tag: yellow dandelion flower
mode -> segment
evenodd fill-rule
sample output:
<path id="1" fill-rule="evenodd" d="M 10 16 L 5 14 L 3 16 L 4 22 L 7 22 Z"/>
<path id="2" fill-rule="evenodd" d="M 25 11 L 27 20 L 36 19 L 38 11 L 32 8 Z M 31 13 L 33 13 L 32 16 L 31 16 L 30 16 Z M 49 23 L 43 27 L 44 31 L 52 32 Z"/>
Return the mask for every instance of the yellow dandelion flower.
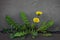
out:
<path id="1" fill-rule="evenodd" d="M 36 15 L 42 15 L 44 13 L 41 11 L 36 11 Z"/>
<path id="2" fill-rule="evenodd" d="M 37 23 L 40 22 L 39 18 L 35 17 L 37 18 L 33 18 L 33 22 Z"/>

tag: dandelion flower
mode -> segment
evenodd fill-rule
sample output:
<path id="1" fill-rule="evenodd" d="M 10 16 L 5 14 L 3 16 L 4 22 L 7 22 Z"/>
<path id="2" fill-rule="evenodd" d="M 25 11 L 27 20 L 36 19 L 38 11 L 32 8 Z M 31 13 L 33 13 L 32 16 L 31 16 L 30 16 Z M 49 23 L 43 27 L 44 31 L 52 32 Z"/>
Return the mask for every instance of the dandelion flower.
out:
<path id="1" fill-rule="evenodd" d="M 36 11 L 36 15 L 42 15 L 44 13 L 41 11 Z"/>
<path id="2" fill-rule="evenodd" d="M 38 23 L 40 22 L 39 18 L 35 17 L 37 18 L 33 18 L 33 22 Z"/>

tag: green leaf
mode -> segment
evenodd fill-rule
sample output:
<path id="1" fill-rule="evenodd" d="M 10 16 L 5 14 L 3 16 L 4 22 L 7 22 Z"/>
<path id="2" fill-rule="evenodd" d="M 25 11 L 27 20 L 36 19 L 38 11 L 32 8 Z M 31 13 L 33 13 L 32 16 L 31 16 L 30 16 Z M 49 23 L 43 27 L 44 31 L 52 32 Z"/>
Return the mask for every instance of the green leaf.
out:
<path id="1" fill-rule="evenodd" d="M 15 38 L 14 35 L 15 34 L 10 34 L 9 38 L 10 37 L 11 38 Z"/>
<path id="2" fill-rule="evenodd" d="M 23 21 L 25 24 L 29 24 L 30 23 L 25 13 L 24 12 L 20 12 L 20 16 Z"/>
<path id="3" fill-rule="evenodd" d="M 52 26 L 54 23 L 54 21 L 52 20 L 48 22 L 47 25 L 48 26 Z"/>
<path id="4" fill-rule="evenodd" d="M 37 28 L 35 27 L 37 26 L 33 23 L 32 25 L 31 23 L 31 29 Z"/>
<path id="5" fill-rule="evenodd" d="M 53 36 L 52 35 L 51 33 L 44 33 L 46 34 L 42 34 L 42 36 L 49 37 Z"/>
<path id="6" fill-rule="evenodd" d="M 45 31 L 49 28 L 52 27 L 52 26 L 54 23 L 55 22 L 50 20 L 47 24 L 43 25 L 38 28 L 38 31 Z"/>
<path id="7" fill-rule="evenodd" d="M 16 37 L 20 37 L 26 35 L 27 33 L 23 31 L 24 32 L 17 32 L 13 35 Z"/>
<path id="8" fill-rule="evenodd" d="M 6 20 L 8 24 L 9 24 L 12 29 L 16 29 L 16 31 L 18 27 L 19 29 L 20 25 L 15 22 L 10 16 L 6 16 Z"/>
<path id="9" fill-rule="evenodd" d="M 26 25 L 23 25 L 19 28 L 23 31 L 25 31 L 27 29 Z"/>
<path id="10" fill-rule="evenodd" d="M 36 37 L 38 35 L 37 31 L 33 30 L 32 30 L 31 34 L 33 34 L 31 35 Z"/>
<path id="11" fill-rule="evenodd" d="M 10 34 L 10 38 L 15 38 L 20 37 L 24 37 L 27 33 L 23 31 L 24 32 L 18 32 Z"/>

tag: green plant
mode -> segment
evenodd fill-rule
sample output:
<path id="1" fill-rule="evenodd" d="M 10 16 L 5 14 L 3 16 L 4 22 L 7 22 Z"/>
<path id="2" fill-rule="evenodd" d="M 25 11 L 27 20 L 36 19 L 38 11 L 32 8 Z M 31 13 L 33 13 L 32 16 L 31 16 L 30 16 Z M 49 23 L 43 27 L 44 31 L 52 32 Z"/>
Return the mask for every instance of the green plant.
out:
<path id="1" fill-rule="evenodd" d="M 20 16 L 24 23 L 25 24 L 29 25 L 28 24 L 30 23 L 25 13 L 26 12 L 20 12 Z"/>
<path id="2" fill-rule="evenodd" d="M 11 26 L 9 27 L 16 28 L 19 26 L 10 16 L 6 16 L 6 20 L 8 24 L 9 25 Z"/>
<path id="3" fill-rule="evenodd" d="M 43 22 L 41 26 L 39 27 L 37 31 L 42 31 L 43 32 L 47 30 L 48 28 L 52 27 L 52 26 L 54 23 L 55 22 L 51 20 L 49 21 L 46 23 L 47 22 Z"/>
<path id="4" fill-rule="evenodd" d="M 45 33 L 41 35 L 47 37 L 53 36 L 52 35 L 51 33 Z"/>
<path id="5" fill-rule="evenodd" d="M 45 22 L 45 21 L 41 23 L 41 26 L 40 26 L 37 28 L 37 26 L 36 25 L 37 23 L 30 23 L 30 21 L 28 19 L 25 13 L 24 12 L 20 12 L 20 17 L 22 19 L 23 22 L 23 24 L 19 24 L 15 22 L 10 16 L 6 16 L 6 20 L 9 26 L 10 25 L 10 29 L 4 29 L 4 32 L 7 32 L 10 33 L 10 38 L 16 38 L 16 37 L 25 37 L 26 35 L 31 34 L 32 35 L 32 38 L 35 38 L 38 34 L 40 30 L 44 35 L 47 33 L 48 28 L 52 27 L 52 25 L 54 24 L 54 21 L 51 20 L 47 22 Z M 37 19 L 35 21 L 37 21 Z M 39 19 L 39 18 L 38 19 Z M 11 33 L 10 32 L 11 32 Z M 45 33 L 45 34 L 44 34 Z M 50 35 L 50 34 L 49 35 Z"/>

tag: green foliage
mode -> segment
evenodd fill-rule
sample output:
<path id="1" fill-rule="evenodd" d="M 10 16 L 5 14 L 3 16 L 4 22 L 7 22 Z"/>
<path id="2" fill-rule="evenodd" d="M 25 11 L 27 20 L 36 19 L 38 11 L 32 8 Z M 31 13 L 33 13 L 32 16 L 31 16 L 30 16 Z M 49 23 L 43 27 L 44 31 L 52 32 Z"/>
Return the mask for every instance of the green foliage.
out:
<path id="1" fill-rule="evenodd" d="M 27 34 L 31 34 L 32 36 L 32 38 L 34 38 L 38 35 L 38 31 L 43 31 L 41 32 L 46 33 L 46 30 L 51 27 L 52 27 L 52 26 L 54 23 L 55 22 L 51 20 L 47 22 L 42 22 L 41 26 L 40 27 L 39 26 L 37 30 L 36 26 L 37 27 L 35 23 L 31 24 L 28 19 L 25 13 L 24 12 L 20 12 L 20 16 L 24 23 L 25 24 L 20 25 L 22 24 L 17 24 L 10 16 L 6 16 L 6 20 L 8 24 L 9 24 L 11 28 L 9 29 L 4 29 L 4 32 L 13 32 L 10 34 L 10 38 L 21 37 L 23 37 L 27 35 Z M 47 35 L 45 36 L 50 36 L 51 34 L 46 35 L 48 34 L 43 34 L 44 36 Z"/>
<path id="2" fill-rule="evenodd" d="M 9 25 L 14 25 L 15 24 L 14 20 L 12 20 L 10 16 L 6 16 L 6 21 L 7 21 Z"/>
<path id="3" fill-rule="evenodd" d="M 44 33 L 46 34 L 41 34 L 46 37 L 51 37 L 53 35 L 50 33 Z"/>
<path id="4" fill-rule="evenodd" d="M 13 35 L 15 36 L 20 36 L 18 37 L 23 36 L 27 33 L 23 32 L 18 32 Z"/>
<path id="5" fill-rule="evenodd" d="M 32 23 L 34 24 L 31 24 L 31 29 L 35 29 L 36 28 L 36 24 Z"/>
<path id="6" fill-rule="evenodd" d="M 7 22 L 10 26 L 15 28 L 19 26 L 17 23 L 16 25 L 16 23 L 10 16 L 6 16 L 6 20 Z"/>
<path id="7" fill-rule="evenodd" d="M 38 35 L 38 32 L 37 31 L 32 29 L 31 34 L 33 39 L 34 38 Z"/>
<path id="8" fill-rule="evenodd" d="M 11 28 L 19 31 L 20 30 L 25 30 L 26 28 L 26 26 L 24 24 L 23 26 L 19 24 L 16 23 L 10 16 L 6 16 L 6 20 L 8 24 L 9 24 Z"/>
<path id="9" fill-rule="evenodd" d="M 29 24 L 30 23 L 25 13 L 24 12 L 20 12 L 20 16 L 23 21 L 25 24 Z"/>
<path id="10" fill-rule="evenodd" d="M 44 22 L 38 29 L 38 31 L 42 31 L 42 32 L 47 30 L 48 28 L 52 27 L 52 26 L 54 23 L 55 22 L 51 20 L 49 21 L 47 22 L 49 23 Z"/>
<path id="11" fill-rule="evenodd" d="M 22 37 L 24 37 L 27 33 L 28 32 L 20 31 L 22 32 L 18 32 L 11 34 L 10 33 L 10 38 Z"/>

